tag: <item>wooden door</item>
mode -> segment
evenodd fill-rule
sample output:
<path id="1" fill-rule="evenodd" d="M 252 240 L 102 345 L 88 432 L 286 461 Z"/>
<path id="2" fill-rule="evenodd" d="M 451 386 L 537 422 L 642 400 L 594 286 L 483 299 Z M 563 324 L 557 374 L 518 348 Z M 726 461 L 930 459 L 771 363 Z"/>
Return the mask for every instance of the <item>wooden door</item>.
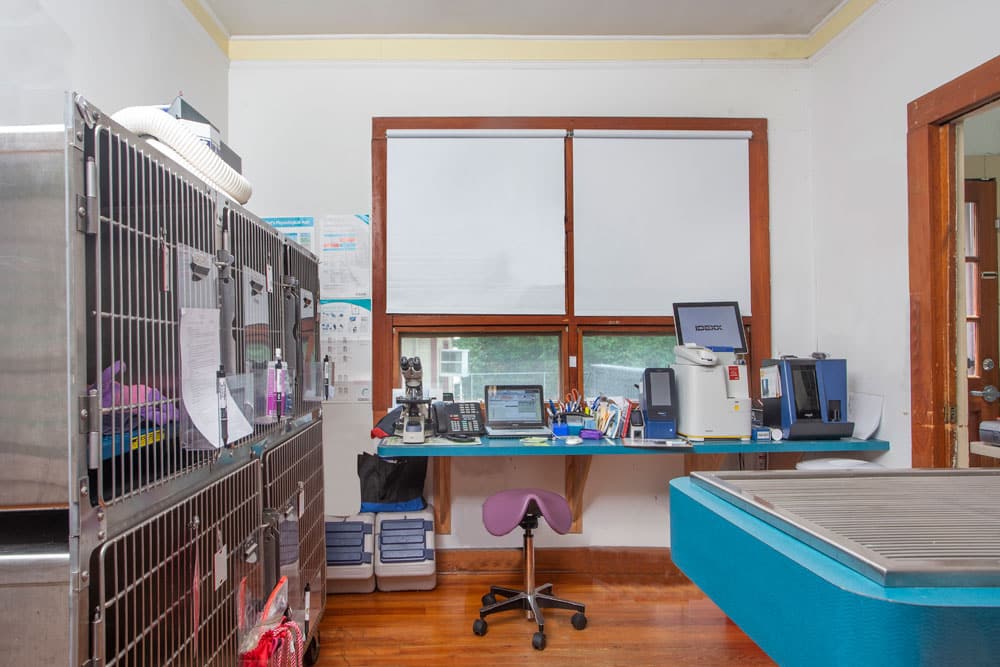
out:
<path id="1" fill-rule="evenodd" d="M 968 385 L 970 392 L 984 392 L 989 387 L 1000 387 L 1000 340 L 998 330 L 998 283 L 996 203 L 997 189 L 995 180 L 977 180 L 965 181 L 965 222 L 966 226 L 965 261 L 966 320 L 967 362 Z M 979 426 L 982 421 L 997 419 L 1000 415 L 1000 401 L 987 401 L 983 396 L 969 395 L 969 441 L 980 441 Z M 970 454 L 970 467 L 985 467 L 997 465 L 997 459 Z"/>

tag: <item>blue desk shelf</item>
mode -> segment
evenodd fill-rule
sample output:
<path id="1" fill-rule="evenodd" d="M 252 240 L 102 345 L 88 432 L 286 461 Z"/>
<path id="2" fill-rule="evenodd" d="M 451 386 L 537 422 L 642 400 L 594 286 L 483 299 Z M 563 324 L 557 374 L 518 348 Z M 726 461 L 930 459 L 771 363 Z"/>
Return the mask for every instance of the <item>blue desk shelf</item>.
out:
<path id="1" fill-rule="evenodd" d="M 438 534 L 450 534 L 451 484 L 450 458 L 456 457 L 565 456 L 565 495 L 572 511 L 573 521 L 570 532 L 582 532 L 583 494 L 593 455 L 688 455 L 685 459 L 686 466 L 700 455 L 720 457 L 727 454 L 786 453 L 824 452 L 831 453 L 858 452 L 883 452 L 889 450 L 889 442 L 881 440 L 840 439 L 836 440 L 795 440 L 772 442 L 760 442 L 733 440 L 719 440 L 696 444 L 691 448 L 641 448 L 625 446 L 622 440 L 585 441 L 578 445 L 567 445 L 559 439 L 544 445 L 530 445 L 515 439 L 491 439 L 484 436 L 480 445 L 464 443 L 409 445 L 398 444 L 378 446 L 377 452 L 381 457 L 394 458 L 417 456 L 430 458 L 433 471 L 435 520 Z"/>
<path id="2" fill-rule="evenodd" d="M 586 441 L 578 445 L 568 445 L 560 440 L 554 440 L 544 445 L 530 445 L 515 439 L 492 439 L 484 437 L 481 444 L 385 445 L 378 446 L 378 455 L 389 458 L 416 456 L 438 457 L 527 456 L 562 455 L 569 456 L 678 454 L 721 454 L 744 453 L 889 451 L 888 441 L 847 439 L 829 440 L 802 440 L 771 442 L 759 442 L 732 440 L 720 440 L 694 444 L 693 448 L 650 448 L 628 447 L 620 440 L 603 440 Z"/>

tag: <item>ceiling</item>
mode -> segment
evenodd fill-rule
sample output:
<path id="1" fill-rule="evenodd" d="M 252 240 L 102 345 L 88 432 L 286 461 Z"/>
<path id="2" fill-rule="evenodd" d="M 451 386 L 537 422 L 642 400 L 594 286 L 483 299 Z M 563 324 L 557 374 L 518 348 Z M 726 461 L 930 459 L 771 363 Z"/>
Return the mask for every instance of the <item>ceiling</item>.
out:
<path id="1" fill-rule="evenodd" d="M 272 0 L 200 0 L 215 16 L 228 37 L 332 35 L 471 35 L 704 37 L 805 36 L 812 33 L 848 0 L 499 0 L 289 0 L 283 3 Z"/>

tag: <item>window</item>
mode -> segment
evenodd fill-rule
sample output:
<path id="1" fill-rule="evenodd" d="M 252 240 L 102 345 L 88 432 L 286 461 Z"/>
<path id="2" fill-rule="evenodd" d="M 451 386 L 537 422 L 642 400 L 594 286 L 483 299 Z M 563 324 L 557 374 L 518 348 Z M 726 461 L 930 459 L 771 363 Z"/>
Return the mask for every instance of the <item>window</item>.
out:
<path id="1" fill-rule="evenodd" d="M 463 118 L 375 118 L 372 137 L 373 193 L 373 410 L 377 418 L 391 408 L 391 388 L 399 386 L 399 357 L 418 355 L 425 362 L 424 388 L 464 399 L 478 399 L 489 382 L 541 383 L 548 397 L 589 388 L 632 396 L 642 368 L 666 366 L 673 360 L 673 301 L 739 300 L 747 329 L 756 321 L 750 353 L 751 387 L 759 386 L 754 362 L 770 356 L 770 288 L 767 120 L 739 118 L 694 118 L 469 117 Z M 732 240 L 720 255 L 718 243 L 691 243 L 691 229 L 708 227 Z M 708 164 L 692 184 L 690 171 L 673 167 L 679 155 L 682 164 Z M 648 205 L 636 212 L 625 205 L 641 196 Z M 608 174 L 608 150 L 622 158 Z M 716 188 L 706 195 L 703 184 Z"/>
<path id="2" fill-rule="evenodd" d="M 430 336 L 421 334 L 402 334 L 400 338 L 400 355 L 406 357 L 420 356 L 423 368 L 424 393 L 440 398 L 444 392 L 453 393 L 455 400 L 481 400 L 484 396 L 484 386 L 492 384 L 535 384 L 543 386 L 545 398 L 556 398 L 560 390 L 560 339 L 559 334 L 475 335 Z"/>
<path id="3" fill-rule="evenodd" d="M 609 396 L 621 396 L 635 400 L 639 398 L 637 385 L 641 383 L 644 369 L 668 367 L 674 360 L 673 349 L 676 344 L 676 336 L 671 334 L 585 334 L 582 338 L 583 390 L 585 396 L 592 396 L 599 392 Z"/>

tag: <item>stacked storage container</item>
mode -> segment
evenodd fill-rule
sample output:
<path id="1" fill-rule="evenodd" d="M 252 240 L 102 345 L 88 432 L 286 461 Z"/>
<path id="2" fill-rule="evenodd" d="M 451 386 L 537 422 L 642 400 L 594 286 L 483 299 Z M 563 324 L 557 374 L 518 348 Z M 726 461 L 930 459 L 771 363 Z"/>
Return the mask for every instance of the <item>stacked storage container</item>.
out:
<path id="1" fill-rule="evenodd" d="M 326 562 L 327 592 L 332 593 L 369 593 L 375 591 L 376 583 L 374 569 L 374 513 L 361 513 L 345 517 L 326 517 Z"/>
<path id="2" fill-rule="evenodd" d="M 378 590 L 383 591 L 416 590 L 432 590 L 436 585 L 436 567 L 434 555 L 434 539 L 433 508 L 429 504 L 424 510 L 407 512 L 389 512 L 376 514 L 376 537 L 377 551 L 374 568 Z"/>

